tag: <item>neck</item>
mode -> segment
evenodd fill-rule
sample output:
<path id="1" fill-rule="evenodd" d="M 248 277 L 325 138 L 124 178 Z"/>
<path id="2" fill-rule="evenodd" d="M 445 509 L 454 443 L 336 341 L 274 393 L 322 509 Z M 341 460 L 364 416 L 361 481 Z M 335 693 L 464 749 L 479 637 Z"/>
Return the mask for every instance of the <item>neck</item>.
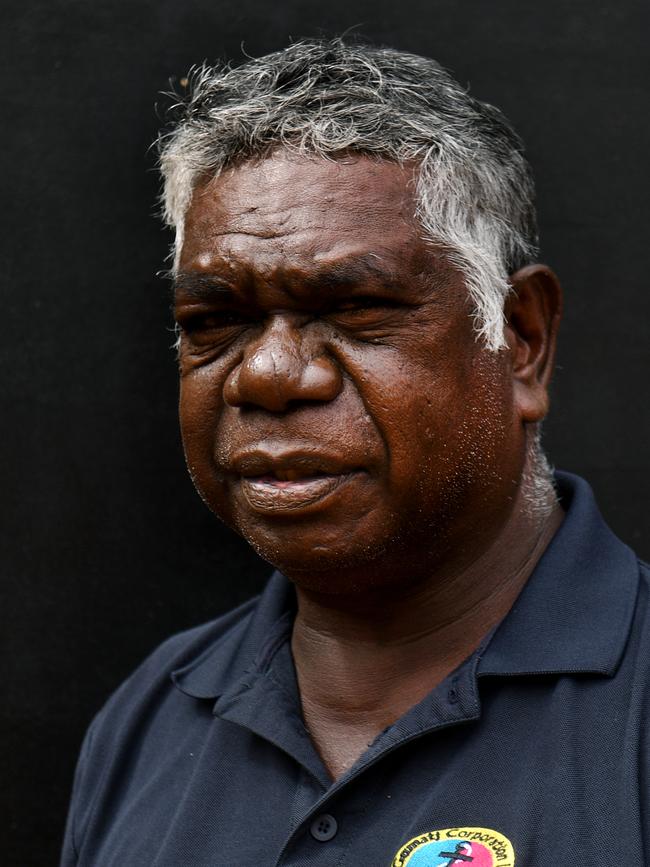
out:
<path id="1" fill-rule="evenodd" d="M 543 517 L 533 517 L 524 502 L 517 502 L 508 521 L 496 537 L 469 561 L 459 557 L 455 563 L 438 564 L 422 577 L 398 583 L 363 594 L 334 596 L 297 586 L 298 609 L 293 632 L 292 645 L 305 721 L 333 778 L 348 768 L 374 737 L 420 700 L 471 654 L 488 632 L 505 617 L 562 520 L 562 510 L 557 504 Z"/>

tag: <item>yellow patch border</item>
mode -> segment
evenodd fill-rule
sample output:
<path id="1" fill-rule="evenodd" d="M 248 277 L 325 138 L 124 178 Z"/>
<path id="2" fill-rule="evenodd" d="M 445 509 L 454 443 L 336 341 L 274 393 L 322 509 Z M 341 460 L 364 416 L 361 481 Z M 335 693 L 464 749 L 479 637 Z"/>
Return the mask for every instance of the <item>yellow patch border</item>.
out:
<path id="1" fill-rule="evenodd" d="M 482 843 L 488 847 L 494 855 L 496 867 L 514 867 L 515 863 L 514 849 L 509 839 L 502 834 L 489 828 L 475 827 L 455 827 L 427 832 L 412 838 L 400 847 L 391 863 L 391 867 L 406 867 L 418 848 L 423 845 L 449 839 L 463 839 Z"/>

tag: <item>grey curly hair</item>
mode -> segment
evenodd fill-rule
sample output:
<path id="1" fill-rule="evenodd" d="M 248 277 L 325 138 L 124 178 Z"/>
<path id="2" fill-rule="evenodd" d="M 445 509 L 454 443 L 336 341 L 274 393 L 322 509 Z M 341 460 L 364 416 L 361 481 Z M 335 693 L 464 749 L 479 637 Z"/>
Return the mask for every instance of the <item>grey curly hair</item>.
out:
<path id="1" fill-rule="evenodd" d="M 186 94 L 176 105 L 177 116 L 172 128 L 162 133 L 159 140 L 160 165 L 164 181 L 162 200 L 165 219 L 175 230 L 176 264 L 183 241 L 183 222 L 197 180 L 237 162 L 266 155 L 280 147 L 330 158 L 352 151 L 417 165 L 417 215 L 425 237 L 444 251 L 449 261 L 462 272 L 473 307 L 475 332 L 489 350 L 499 351 L 504 345 L 504 302 L 511 289 L 507 276 L 533 259 L 538 249 L 533 182 L 521 141 L 501 111 L 470 96 L 436 61 L 388 48 L 381 48 L 335 40 L 302 41 L 237 67 L 201 65 L 190 72 Z"/>

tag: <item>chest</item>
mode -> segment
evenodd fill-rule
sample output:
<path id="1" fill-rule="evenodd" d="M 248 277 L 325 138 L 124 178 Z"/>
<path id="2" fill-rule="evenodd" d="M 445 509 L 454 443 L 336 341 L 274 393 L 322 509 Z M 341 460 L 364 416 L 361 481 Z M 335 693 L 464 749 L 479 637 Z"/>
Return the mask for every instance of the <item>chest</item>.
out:
<path id="1" fill-rule="evenodd" d="M 273 867 L 356 867 L 363 862 L 378 867 L 437 867 L 469 863 L 476 867 L 509 867 L 507 841 L 517 865 L 571 867 L 576 864 L 643 863 L 643 841 L 649 830 L 639 768 L 643 759 L 636 728 L 622 717 L 597 727 L 587 719 L 589 701 L 567 689 L 555 695 L 519 690 L 519 701 L 487 700 L 478 719 L 419 730 L 424 720 L 410 719 L 410 735 L 393 729 L 380 736 L 354 770 L 333 784 L 326 777 L 310 743 L 279 729 L 269 730 L 265 738 L 233 719 L 213 718 L 187 730 L 182 746 L 130 757 L 131 766 L 106 784 L 84 836 L 79 867 L 135 867 L 144 863 L 156 867 L 215 867 Z"/>

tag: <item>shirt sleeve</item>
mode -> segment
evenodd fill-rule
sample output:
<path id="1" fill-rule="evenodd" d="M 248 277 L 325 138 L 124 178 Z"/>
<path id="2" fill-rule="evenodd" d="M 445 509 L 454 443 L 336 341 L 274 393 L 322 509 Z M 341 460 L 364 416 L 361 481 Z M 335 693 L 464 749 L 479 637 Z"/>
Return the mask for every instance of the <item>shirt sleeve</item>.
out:
<path id="1" fill-rule="evenodd" d="M 80 842 L 78 834 L 78 822 L 80 809 L 83 803 L 82 794 L 89 763 L 95 724 L 97 720 L 94 720 L 86 733 L 81 749 L 75 772 L 71 798 L 68 813 L 61 856 L 60 867 L 76 867 L 79 862 L 79 850 Z"/>

